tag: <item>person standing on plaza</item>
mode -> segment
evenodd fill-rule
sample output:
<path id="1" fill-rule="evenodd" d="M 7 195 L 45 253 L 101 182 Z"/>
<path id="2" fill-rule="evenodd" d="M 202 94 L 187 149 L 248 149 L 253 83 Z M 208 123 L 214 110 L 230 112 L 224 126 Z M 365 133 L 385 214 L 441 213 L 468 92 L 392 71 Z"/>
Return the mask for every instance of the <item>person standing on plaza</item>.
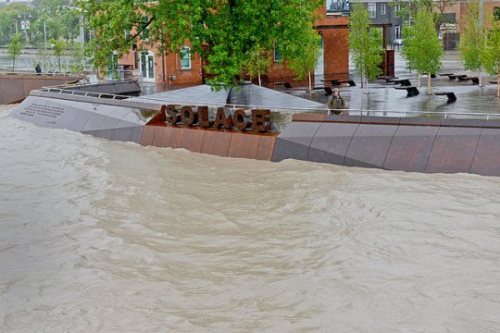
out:
<path id="1" fill-rule="evenodd" d="M 341 114 L 343 109 L 345 109 L 345 103 L 344 99 L 340 95 L 340 90 L 336 87 L 333 91 L 332 96 L 329 98 L 328 103 L 329 113 L 338 115 Z"/>
<path id="2" fill-rule="evenodd" d="M 40 63 L 37 63 L 35 67 L 35 71 L 37 74 L 41 74 L 41 72 L 42 72 Z"/>

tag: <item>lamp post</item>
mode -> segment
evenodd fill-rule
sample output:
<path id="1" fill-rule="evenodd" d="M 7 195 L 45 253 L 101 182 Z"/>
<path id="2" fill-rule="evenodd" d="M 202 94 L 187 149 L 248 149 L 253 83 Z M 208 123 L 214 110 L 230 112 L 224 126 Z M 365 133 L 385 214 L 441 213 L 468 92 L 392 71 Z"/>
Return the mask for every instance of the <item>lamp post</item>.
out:
<path id="1" fill-rule="evenodd" d="M 31 14 L 28 14 L 28 18 L 25 11 L 24 13 L 23 11 L 23 16 L 18 16 L 19 19 L 21 19 L 21 30 L 24 30 L 25 37 L 26 43 L 27 44 L 29 43 L 28 34 L 30 23 L 29 19 L 31 18 Z"/>

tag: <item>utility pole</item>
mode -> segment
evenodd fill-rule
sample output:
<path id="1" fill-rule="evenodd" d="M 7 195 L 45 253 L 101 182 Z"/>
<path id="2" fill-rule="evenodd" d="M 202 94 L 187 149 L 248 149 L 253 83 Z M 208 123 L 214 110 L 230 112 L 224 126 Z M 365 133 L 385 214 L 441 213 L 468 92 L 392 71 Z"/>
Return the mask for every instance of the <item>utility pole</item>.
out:
<path id="1" fill-rule="evenodd" d="M 484 0 L 479 0 L 479 28 L 480 28 L 483 33 L 484 31 Z M 484 87 L 484 85 L 482 81 L 482 69 L 480 69 L 479 74 L 479 85 L 480 87 Z"/>
<path id="2" fill-rule="evenodd" d="M 26 43 L 27 44 L 29 43 L 28 36 L 28 31 L 30 23 L 28 19 L 26 17 L 26 12 L 23 12 L 23 15 L 21 23 L 21 29 L 24 30 Z M 29 18 L 31 18 L 31 14 L 29 14 Z"/>
<path id="3" fill-rule="evenodd" d="M 484 23 L 484 0 L 480 0 L 479 3 L 479 24 L 481 28 L 483 27 Z"/>
<path id="4" fill-rule="evenodd" d="M 43 22 L 44 36 L 44 43 L 45 51 L 47 51 L 47 37 L 46 22 L 44 18 Z"/>

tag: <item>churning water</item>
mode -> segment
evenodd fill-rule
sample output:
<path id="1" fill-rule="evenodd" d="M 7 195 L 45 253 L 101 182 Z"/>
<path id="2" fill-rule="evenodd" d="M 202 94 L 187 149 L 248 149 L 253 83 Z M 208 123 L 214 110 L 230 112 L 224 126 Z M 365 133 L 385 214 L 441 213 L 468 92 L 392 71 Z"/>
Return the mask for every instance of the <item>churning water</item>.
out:
<path id="1" fill-rule="evenodd" d="M 70 131 L 41 128 L 10 118 L 8 106 L 0 110 L 0 332 L 494 332 L 500 332 L 500 179 L 468 175 L 420 174 L 340 167 L 289 160 L 277 163 L 225 158 L 102 140 Z"/>

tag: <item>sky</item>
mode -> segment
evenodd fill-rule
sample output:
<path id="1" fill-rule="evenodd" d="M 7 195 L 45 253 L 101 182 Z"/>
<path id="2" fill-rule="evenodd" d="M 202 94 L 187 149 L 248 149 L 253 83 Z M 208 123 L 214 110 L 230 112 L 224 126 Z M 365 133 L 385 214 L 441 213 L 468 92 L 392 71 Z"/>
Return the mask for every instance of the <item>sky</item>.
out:
<path id="1" fill-rule="evenodd" d="M 17 2 L 31 2 L 31 0 L 9 0 L 11 1 L 7 0 L 0 0 L 0 3 L 5 3 L 10 2 L 12 3 Z"/>

